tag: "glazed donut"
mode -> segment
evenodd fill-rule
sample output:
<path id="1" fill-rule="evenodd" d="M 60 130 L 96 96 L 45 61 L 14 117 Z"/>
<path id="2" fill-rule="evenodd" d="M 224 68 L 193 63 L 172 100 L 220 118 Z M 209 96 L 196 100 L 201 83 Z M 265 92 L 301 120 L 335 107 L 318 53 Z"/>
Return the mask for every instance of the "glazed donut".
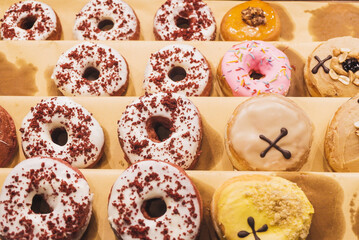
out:
<path id="1" fill-rule="evenodd" d="M 204 56 L 195 48 L 189 45 L 175 44 L 167 46 L 152 54 L 146 67 L 143 85 L 144 90 L 148 93 L 162 92 L 177 93 L 189 96 L 208 96 L 210 93 L 212 85 L 212 78 L 210 66 Z"/>
<path id="2" fill-rule="evenodd" d="M 171 164 L 154 160 L 146 160 L 134 164 L 124 171 L 115 182 L 110 193 L 108 207 L 108 214 L 110 223 L 112 228 L 119 239 L 172 239 L 195 240 L 198 235 L 201 223 L 202 215 L 202 202 L 198 191 L 190 179 L 182 169 Z"/>
<path id="3" fill-rule="evenodd" d="M 41 157 L 37 157 L 22 161 L 12 170 L 5 180 L 0 195 L 0 235 L 2 239 L 14 240 L 17 239 L 68 239 L 79 240 L 85 231 L 90 220 L 92 212 L 92 201 L 93 195 L 86 180 L 79 170 L 73 168 L 65 162 L 56 159 Z"/>
<path id="4" fill-rule="evenodd" d="M 7 165 L 12 159 L 17 150 L 17 143 L 16 130 L 14 122 L 12 118 L 6 110 L 0 106 L 0 167 L 3 167 Z"/>
<path id="5" fill-rule="evenodd" d="M 58 88 L 64 95 L 73 96 L 104 96 L 121 95 L 126 91 L 128 84 L 128 76 L 129 74 L 127 62 L 116 50 L 105 45 L 86 42 L 83 42 L 71 48 L 61 55 L 55 67 L 51 77 L 55 82 Z"/>
<path id="6" fill-rule="evenodd" d="M 177 94 L 165 93 L 157 93 L 155 94 L 145 95 L 134 101 L 128 106 L 118 122 L 118 134 L 120 143 L 125 155 L 125 159 L 131 164 L 146 159 L 157 159 L 173 163 L 185 169 L 192 169 L 195 165 L 199 157 L 202 138 L 202 134 L 201 117 L 196 107 L 190 100 L 183 96 Z"/>
<path id="7" fill-rule="evenodd" d="M 75 167 L 82 168 L 90 167 L 94 166 L 101 157 L 103 152 L 104 140 L 104 134 L 100 125 L 85 108 L 66 97 L 56 97 L 48 99 L 44 99 L 34 107 L 31 110 L 24 118 L 20 129 L 22 142 L 22 147 L 24 154 L 27 158 L 38 156 L 44 156 L 60 158 Z"/>
<path id="8" fill-rule="evenodd" d="M 84 40 L 138 40 L 140 36 L 140 23 L 133 9 L 126 3 L 120 0 L 90 0 L 76 16 L 75 24 L 73 30 L 73 32 L 75 39 Z"/>
<path id="9" fill-rule="evenodd" d="M 154 18 L 154 34 L 156 40 L 164 40 L 168 41 L 175 40 L 184 40 L 188 41 L 197 40 L 202 41 L 215 40 L 216 36 L 216 23 L 211 11 L 207 4 L 200 0 L 167 0 L 158 10 Z"/>
<path id="10" fill-rule="evenodd" d="M 5 13 L 1 21 L 2 21 L 0 33 L 1 38 L 5 40 L 58 40 L 61 38 L 62 28 L 59 19 L 56 14 L 51 7 L 46 4 L 40 2 L 28 0 L 13 4 Z"/>
<path id="11" fill-rule="evenodd" d="M 291 69 L 289 61 L 285 54 L 271 44 L 261 41 L 246 41 L 233 46 L 230 50 L 226 52 L 219 65 L 217 73 L 219 84 L 224 94 L 228 96 L 243 96 L 247 97 L 257 95 L 264 93 L 278 93 L 284 95 L 286 95 L 289 89 L 291 81 Z"/>

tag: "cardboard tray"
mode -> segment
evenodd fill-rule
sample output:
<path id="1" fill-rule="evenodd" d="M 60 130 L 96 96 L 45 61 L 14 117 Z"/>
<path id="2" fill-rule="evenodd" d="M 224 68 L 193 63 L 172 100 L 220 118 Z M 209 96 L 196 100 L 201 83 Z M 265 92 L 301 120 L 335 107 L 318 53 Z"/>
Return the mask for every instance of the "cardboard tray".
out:
<path id="1" fill-rule="evenodd" d="M 322 41 L 337 36 L 343 36 L 348 35 L 359 36 L 359 32 L 356 29 L 359 19 L 354 17 L 359 11 L 359 4 L 354 2 L 348 3 L 332 3 L 305 1 L 281 1 L 277 2 L 269 2 L 278 13 L 282 24 L 280 41 L 295 41 L 299 42 L 306 41 Z M 52 7 L 59 17 L 63 28 L 62 40 L 74 40 L 72 31 L 74 24 L 76 15 L 89 0 L 41 0 Z M 137 15 L 141 25 L 140 36 L 140 40 L 154 40 L 153 29 L 153 19 L 157 10 L 166 0 L 127 0 L 126 2 L 133 8 Z M 233 7 L 241 3 L 241 1 L 208 1 L 207 3 L 213 13 L 217 23 L 217 40 L 219 40 L 219 29 L 221 21 L 226 12 Z M 3 17 L 5 11 L 14 3 L 18 2 L 18 0 L 2 0 L 0 3 L 0 17 Z"/>
<path id="2" fill-rule="evenodd" d="M 304 191 L 314 207 L 315 211 L 308 240 L 324 240 L 357 239 L 359 226 L 359 208 L 358 204 L 359 178 L 359 174 L 327 173 L 317 173 L 313 174 L 309 173 L 258 173 L 263 174 L 279 175 L 297 183 Z M 93 215 L 87 231 L 82 239 L 85 240 L 98 240 L 102 239 L 111 240 L 116 239 L 107 220 L 107 207 L 108 197 L 111 187 L 122 171 L 120 170 L 82 170 L 89 183 L 91 190 L 94 194 Z M 187 172 L 199 190 L 203 200 L 204 217 L 201 228 L 200 240 L 213 240 L 217 239 L 210 217 L 210 204 L 214 191 L 226 180 L 232 177 L 242 174 L 254 174 L 246 172 L 219 172 L 197 171 L 187 171 Z M 0 183 L 1 187 L 11 169 L 0 169 Z"/>

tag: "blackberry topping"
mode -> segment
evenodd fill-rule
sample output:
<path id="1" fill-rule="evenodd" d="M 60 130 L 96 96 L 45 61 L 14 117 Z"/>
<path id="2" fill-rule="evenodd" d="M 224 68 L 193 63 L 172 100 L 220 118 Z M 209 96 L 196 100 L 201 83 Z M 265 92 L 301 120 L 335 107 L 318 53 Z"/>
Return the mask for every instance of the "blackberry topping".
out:
<path id="1" fill-rule="evenodd" d="M 346 59 L 342 64 L 343 69 L 347 72 L 349 72 L 350 69 L 353 73 L 354 73 L 359 70 L 359 61 L 355 58 L 349 58 L 351 59 Z"/>

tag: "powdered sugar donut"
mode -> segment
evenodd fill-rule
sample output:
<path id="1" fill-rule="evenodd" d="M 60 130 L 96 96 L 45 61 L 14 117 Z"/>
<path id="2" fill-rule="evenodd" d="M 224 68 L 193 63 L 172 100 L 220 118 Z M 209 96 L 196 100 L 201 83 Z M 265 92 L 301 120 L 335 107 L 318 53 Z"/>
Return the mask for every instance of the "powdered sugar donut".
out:
<path id="1" fill-rule="evenodd" d="M 125 154 L 125 158 L 130 164 L 147 159 L 157 159 L 176 164 L 185 169 L 190 169 L 194 167 L 199 157 L 202 137 L 201 120 L 200 115 L 195 105 L 187 98 L 177 94 L 157 93 L 155 94 L 142 96 L 127 106 L 118 123 L 118 133 L 120 143 Z"/>
<path id="2" fill-rule="evenodd" d="M 215 40 L 216 34 L 216 23 L 211 11 L 207 4 L 200 0 L 167 0 L 158 10 L 154 18 L 154 33 L 156 40 L 184 40 L 188 41 L 195 40 L 206 41 L 211 40 Z"/>
<path id="3" fill-rule="evenodd" d="M 153 160 L 145 160 L 137 163 L 131 166 L 122 173 L 113 186 L 109 197 L 108 212 L 109 220 L 112 228 L 119 239 L 149 239 L 153 240 L 166 239 L 184 239 L 182 240 L 196 239 L 198 234 L 202 217 L 202 204 L 198 190 L 196 188 L 183 170 L 171 164 Z M 159 206 L 163 205 L 162 209 L 154 207 L 157 202 Z"/>
<path id="4" fill-rule="evenodd" d="M 291 69 L 289 61 L 286 55 L 281 51 L 269 43 L 261 41 L 246 41 L 233 46 L 230 50 L 226 52 L 219 65 L 217 73 L 221 88 L 224 94 L 228 96 L 246 96 L 246 97 L 258 95 L 264 93 L 278 93 L 284 95 L 286 95 L 289 89 L 291 81 Z"/>
<path id="5" fill-rule="evenodd" d="M 151 55 L 145 71 L 143 86 L 146 92 L 150 93 L 159 92 L 166 92 L 179 93 L 188 96 L 209 96 L 212 85 L 212 77 L 210 67 L 206 59 L 196 48 L 189 45 L 175 44 L 164 47 L 157 52 Z"/>
<path id="6" fill-rule="evenodd" d="M 81 11 L 77 14 L 73 31 L 75 39 L 84 40 L 138 40 L 140 36 L 140 24 L 134 11 L 128 4 L 120 0 L 92 0 L 85 5 Z"/>
<path id="7" fill-rule="evenodd" d="M 61 55 L 55 67 L 51 78 L 54 80 L 58 88 L 64 95 L 77 96 L 104 96 L 121 95 L 126 91 L 128 84 L 128 74 L 129 76 L 128 66 L 125 59 L 114 49 L 108 46 L 101 44 L 96 44 L 87 42 L 83 42 L 71 48 Z"/>
<path id="8" fill-rule="evenodd" d="M 24 160 L 15 167 L 6 178 L 0 194 L 0 236 L 5 239 L 80 239 L 86 229 L 91 217 L 92 211 L 92 195 L 88 184 L 81 172 L 73 168 L 63 161 L 50 158 L 37 157 L 30 159 Z"/>
<path id="9" fill-rule="evenodd" d="M 0 20 L 2 21 L 0 34 L 2 39 L 7 40 L 58 40 L 61 38 L 62 28 L 59 20 L 56 14 L 51 7 L 46 4 L 40 2 L 28 0 L 13 4 L 5 13 L 3 18 Z"/>
<path id="10" fill-rule="evenodd" d="M 34 107 L 31 110 L 24 118 L 20 129 L 22 142 L 22 147 L 26 157 L 46 156 L 59 158 L 69 163 L 73 166 L 80 168 L 90 167 L 94 166 L 101 157 L 103 152 L 104 140 L 104 134 L 100 125 L 85 108 L 66 97 L 56 97 L 43 100 Z"/>

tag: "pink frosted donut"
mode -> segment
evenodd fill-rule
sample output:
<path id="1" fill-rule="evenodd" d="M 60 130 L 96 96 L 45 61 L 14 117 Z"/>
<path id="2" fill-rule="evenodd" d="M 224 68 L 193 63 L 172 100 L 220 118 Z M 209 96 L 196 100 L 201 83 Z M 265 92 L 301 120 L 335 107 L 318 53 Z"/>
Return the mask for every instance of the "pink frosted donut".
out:
<path id="1" fill-rule="evenodd" d="M 233 46 L 230 50 L 226 52 L 218 68 L 217 74 L 221 88 L 224 94 L 228 96 L 244 96 L 248 97 L 265 93 L 278 93 L 284 95 L 286 95 L 290 86 L 291 80 L 291 69 L 289 61 L 286 55 L 281 51 L 269 43 L 261 41 L 246 41 Z"/>

